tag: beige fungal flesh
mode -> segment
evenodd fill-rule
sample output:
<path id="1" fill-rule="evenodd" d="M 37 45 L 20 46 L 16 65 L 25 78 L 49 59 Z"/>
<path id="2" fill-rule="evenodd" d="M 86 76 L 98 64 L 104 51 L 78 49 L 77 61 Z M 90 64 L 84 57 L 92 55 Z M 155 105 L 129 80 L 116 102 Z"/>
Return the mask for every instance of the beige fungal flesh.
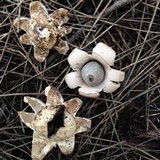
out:
<path id="1" fill-rule="evenodd" d="M 46 8 L 42 3 L 38 1 L 35 1 L 30 3 L 30 7 L 29 9 L 31 18 L 21 17 L 14 20 L 14 26 L 18 28 L 18 27 L 26 32 L 25 34 L 20 37 L 20 41 L 24 44 L 29 45 L 33 45 L 34 47 L 34 56 L 37 61 L 42 62 L 45 60 L 49 53 L 49 50 L 53 48 L 59 53 L 62 54 L 66 54 L 67 50 L 68 51 L 69 47 L 67 42 L 61 39 L 61 37 L 63 37 L 67 34 L 71 32 L 71 28 L 64 27 L 62 26 L 63 24 L 68 22 L 68 12 L 67 10 L 62 8 L 58 9 L 49 15 L 48 12 Z"/>
<path id="2" fill-rule="evenodd" d="M 64 101 L 59 91 L 58 91 L 54 88 L 50 86 L 48 86 L 45 90 L 45 94 L 47 98 L 47 101 L 45 105 L 41 100 L 31 97 L 25 97 L 24 100 L 27 103 L 31 106 L 35 113 L 21 112 L 19 112 L 19 115 L 22 121 L 29 127 L 34 130 L 33 134 L 32 149 L 32 159 L 36 160 L 36 159 L 40 160 L 43 159 L 50 150 L 57 145 L 58 145 L 63 154 L 70 154 L 73 152 L 75 143 L 75 134 L 78 133 L 84 132 L 90 129 L 91 127 L 91 120 L 85 118 L 77 117 L 76 116 L 77 111 L 78 111 L 82 104 L 81 100 L 77 98 L 74 98 L 68 101 L 64 102 Z"/>
<path id="3" fill-rule="evenodd" d="M 111 67 L 114 63 L 116 54 L 114 50 L 110 47 L 101 42 L 100 42 L 93 48 L 92 53 L 93 54 L 88 54 L 88 53 L 76 48 L 71 52 L 68 58 L 68 61 L 70 65 L 74 71 L 70 73 L 65 76 L 65 80 L 68 86 L 72 89 L 79 87 L 78 91 L 80 95 L 87 97 L 94 98 L 98 97 L 100 92 L 103 91 L 107 93 L 111 93 L 118 89 L 120 87 L 120 83 L 124 80 L 125 73 L 121 71 L 111 68 Z"/>

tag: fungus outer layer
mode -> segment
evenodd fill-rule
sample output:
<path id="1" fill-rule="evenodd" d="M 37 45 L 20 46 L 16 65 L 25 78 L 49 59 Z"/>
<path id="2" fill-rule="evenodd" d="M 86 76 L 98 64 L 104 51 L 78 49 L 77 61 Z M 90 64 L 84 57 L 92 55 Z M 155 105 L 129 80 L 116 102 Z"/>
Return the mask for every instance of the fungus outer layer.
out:
<path id="1" fill-rule="evenodd" d="M 70 154 L 73 152 L 75 143 L 75 134 L 78 133 L 84 132 L 90 129 L 91 127 L 91 120 L 87 119 L 88 118 L 76 117 L 77 110 L 78 111 L 82 104 L 81 100 L 77 98 L 70 99 L 69 101 L 64 102 L 64 101 L 59 91 L 55 89 L 50 86 L 48 86 L 45 90 L 45 94 L 47 97 L 47 101 L 45 105 L 42 101 L 38 99 L 30 97 L 26 97 L 25 96 L 24 101 L 30 105 L 34 111 L 34 113 L 30 113 L 24 112 L 23 111 L 19 112 L 18 113 L 22 121 L 29 127 L 34 130 L 33 134 L 32 149 L 32 159 L 35 159 L 42 160 L 51 149 L 57 145 L 58 145 L 63 154 Z"/>
<path id="2" fill-rule="evenodd" d="M 71 32 L 71 28 L 62 26 L 63 24 L 68 22 L 68 10 L 61 8 L 54 11 L 53 13 L 49 14 L 46 8 L 42 3 L 38 1 L 35 1 L 30 3 L 29 12 L 30 10 L 30 18 L 24 17 L 16 18 L 13 23 L 14 25 L 17 29 L 19 28 L 25 31 L 26 32 L 24 35 L 20 36 L 20 41 L 24 44 L 29 45 L 33 45 L 34 47 L 34 56 L 37 61 L 42 62 L 43 62 L 48 55 L 50 49 L 56 49 L 58 53 L 62 54 L 66 54 L 69 48 L 68 43 L 60 38 L 63 37 L 67 34 Z"/>
<path id="3" fill-rule="evenodd" d="M 114 63 L 116 54 L 114 50 L 110 47 L 101 42 L 100 42 L 93 48 L 92 53 L 93 54 L 88 54 L 88 53 L 77 48 L 74 49 L 70 54 L 68 58 L 68 61 L 71 67 L 74 71 L 70 73 L 69 73 L 65 76 L 65 80 L 69 88 L 73 89 L 77 87 L 79 87 L 78 91 L 80 95 L 87 97 L 94 98 L 98 97 L 100 92 L 102 91 L 107 93 L 111 93 L 115 91 L 120 87 L 120 82 L 124 81 L 125 73 L 121 71 L 111 68 L 111 67 Z M 92 66 L 91 69 L 87 70 L 85 66 L 87 64 L 91 64 L 89 63 L 93 61 L 97 62 L 102 66 L 103 70 L 100 69 L 102 67 L 98 66 L 96 67 L 96 65 L 93 67 L 98 68 L 99 72 L 95 72 L 95 71 Z M 94 77 L 97 77 L 97 79 L 95 78 L 96 82 L 96 83 L 91 84 L 93 83 L 88 82 L 88 78 L 89 72 L 92 73 L 91 79 Z M 82 69 L 84 68 L 85 72 L 83 71 L 82 73 L 81 69 Z M 102 74 L 104 69 L 104 75 L 100 74 L 101 72 Z"/>

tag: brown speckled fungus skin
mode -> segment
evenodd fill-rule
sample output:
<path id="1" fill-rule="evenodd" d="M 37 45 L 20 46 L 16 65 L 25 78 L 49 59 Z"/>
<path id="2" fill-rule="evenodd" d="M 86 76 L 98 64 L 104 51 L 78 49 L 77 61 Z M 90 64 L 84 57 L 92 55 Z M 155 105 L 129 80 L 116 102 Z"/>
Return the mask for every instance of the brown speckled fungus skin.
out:
<path id="1" fill-rule="evenodd" d="M 47 98 L 46 104 L 45 104 L 41 101 L 38 99 L 31 97 L 24 97 L 24 101 L 30 105 L 34 111 L 34 113 L 30 113 L 22 111 L 18 113 L 22 121 L 29 127 L 34 130 L 33 134 L 32 147 L 32 159 L 35 160 L 42 160 L 51 149 L 57 145 L 58 145 L 63 154 L 70 154 L 73 152 L 75 143 L 75 134 L 77 133 L 84 132 L 91 128 L 91 120 L 87 119 L 88 118 L 76 117 L 77 110 L 78 111 L 82 104 L 82 102 L 79 98 L 75 98 L 71 99 L 68 101 L 64 102 L 62 97 L 60 93 L 55 89 L 50 86 L 48 86 L 45 90 L 45 94 Z"/>
<path id="2" fill-rule="evenodd" d="M 71 32 L 72 29 L 68 27 L 69 28 L 61 26 L 63 25 L 63 24 L 68 22 L 68 10 L 62 8 L 55 10 L 52 14 L 48 14 L 48 12 L 46 8 L 42 3 L 38 1 L 35 1 L 30 3 L 29 12 L 30 10 L 30 18 L 24 17 L 16 18 L 14 21 L 14 25 L 17 29 L 19 27 L 20 29 L 25 31 L 26 33 L 20 37 L 20 41 L 24 44 L 29 45 L 33 45 L 34 47 L 34 56 L 37 61 L 42 62 L 43 62 L 48 55 L 49 53 L 49 49 L 53 48 L 58 51 L 58 53 L 62 54 L 66 54 L 66 53 L 69 49 L 68 43 L 60 38 L 63 37 L 67 34 Z"/>

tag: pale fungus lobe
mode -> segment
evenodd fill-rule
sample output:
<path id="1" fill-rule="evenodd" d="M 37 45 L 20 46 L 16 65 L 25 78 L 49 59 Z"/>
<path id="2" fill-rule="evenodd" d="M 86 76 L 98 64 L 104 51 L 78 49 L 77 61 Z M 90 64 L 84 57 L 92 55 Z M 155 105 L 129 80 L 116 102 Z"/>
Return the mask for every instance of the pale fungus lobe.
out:
<path id="1" fill-rule="evenodd" d="M 47 100 L 45 104 L 41 101 L 38 99 L 31 97 L 24 97 L 24 101 L 30 105 L 34 111 L 34 113 L 30 113 L 22 111 L 18 113 L 22 121 L 35 132 L 33 132 L 32 149 L 32 159 L 35 160 L 39 160 L 43 159 L 50 150 L 57 145 L 58 145 L 60 149 L 63 154 L 70 154 L 73 152 L 75 144 L 75 134 L 78 133 L 84 132 L 90 129 L 91 127 L 91 120 L 87 119 L 88 118 L 76 117 L 77 110 L 78 111 L 82 104 L 82 101 L 78 98 L 74 98 L 68 101 L 64 101 L 60 93 L 55 89 L 50 86 L 48 86 L 45 90 L 45 94 L 47 98 Z"/>
<path id="2" fill-rule="evenodd" d="M 61 37 L 63 37 L 67 34 L 71 32 L 71 28 L 62 26 L 63 24 L 68 22 L 68 10 L 61 8 L 54 11 L 53 13 L 49 14 L 46 8 L 42 3 L 38 1 L 35 1 L 30 3 L 29 12 L 30 10 L 30 18 L 24 17 L 16 18 L 14 21 L 14 25 L 17 29 L 20 28 L 20 29 L 25 31 L 26 33 L 21 36 L 20 37 L 20 41 L 24 44 L 29 45 L 33 45 L 34 47 L 34 56 L 37 61 L 42 62 L 43 62 L 48 55 L 49 54 L 49 50 L 54 48 L 58 53 L 62 54 L 66 54 L 66 53 L 69 49 L 69 47 L 67 41 L 62 40 Z"/>
<path id="3" fill-rule="evenodd" d="M 101 42 L 100 42 L 93 48 L 92 53 L 93 54 L 89 54 L 86 52 L 76 48 L 71 52 L 68 58 L 68 61 L 71 67 L 74 71 L 70 73 L 65 76 L 65 80 L 69 88 L 73 89 L 77 87 L 79 87 L 78 92 L 79 90 L 79 94 L 86 97 L 95 98 L 99 96 L 99 91 L 100 93 L 103 89 L 103 92 L 107 93 L 111 93 L 118 89 L 120 86 L 120 82 L 124 81 L 125 73 L 121 71 L 111 68 L 111 67 L 114 63 L 116 55 L 114 50 L 110 47 Z"/>

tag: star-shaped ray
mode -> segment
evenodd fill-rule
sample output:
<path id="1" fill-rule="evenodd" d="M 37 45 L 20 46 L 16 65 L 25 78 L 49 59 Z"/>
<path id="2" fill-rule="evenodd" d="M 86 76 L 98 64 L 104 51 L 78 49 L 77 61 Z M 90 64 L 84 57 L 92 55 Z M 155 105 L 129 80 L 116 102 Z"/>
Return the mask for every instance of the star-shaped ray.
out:
<path id="1" fill-rule="evenodd" d="M 69 49 L 68 43 L 61 38 L 70 33 L 72 29 L 71 27 L 67 27 L 63 26 L 63 24 L 68 22 L 68 10 L 64 9 L 65 8 L 60 8 L 54 11 L 53 13 L 49 14 L 45 6 L 39 1 L 35 1 L 30 3 L 29 10 L 30 14 L 30 18 L 24 17 L 19 17 L 15 19 L 13 24 L 17 29 L 19 32 L 19 28 L 27 33 L 23 34 L 25 35 L 20 36 L 20 41 L 24 44 L 29 45 L 33 45 L 34 49 L 34 56 L 37 61 L 42 62 L 45 60 L 49 53 L 49 50 L 54 48 L 60 54 L 66 54 Z"/>
<path id="2" fill-rule="evenodd" d="M 29 127 L 34 130 L 33 134 L 32 147 L 32 159 L 36 160 L 38 159 L 39 160 L 43 159 L 50 150 L 58 145 L 60 149 L 63 154 L 70 154 L 73 152 L 75 144 L 75 134 L 78 133 L 84 132 L 91 128 L 91 120 L 87 119 L 88 118 L 76 117 L 77 110 L 78 111 L 82 104 L 82 101 L 78 98 L 74 98 L 68 101 L 64 102 L 62 96 L 58 90 L 50 86 L 48 86 L 45 90 L 45 94 L 47 98 L 46 104 L 45 104 L 41 101 L 39 99 L 31 97 L 24 97 L 24 101 L 30 105 L 34 111 L 34 113 L 28 113 L 23 111 L 19 112 L 20 117 L 25 124 Z"/>

